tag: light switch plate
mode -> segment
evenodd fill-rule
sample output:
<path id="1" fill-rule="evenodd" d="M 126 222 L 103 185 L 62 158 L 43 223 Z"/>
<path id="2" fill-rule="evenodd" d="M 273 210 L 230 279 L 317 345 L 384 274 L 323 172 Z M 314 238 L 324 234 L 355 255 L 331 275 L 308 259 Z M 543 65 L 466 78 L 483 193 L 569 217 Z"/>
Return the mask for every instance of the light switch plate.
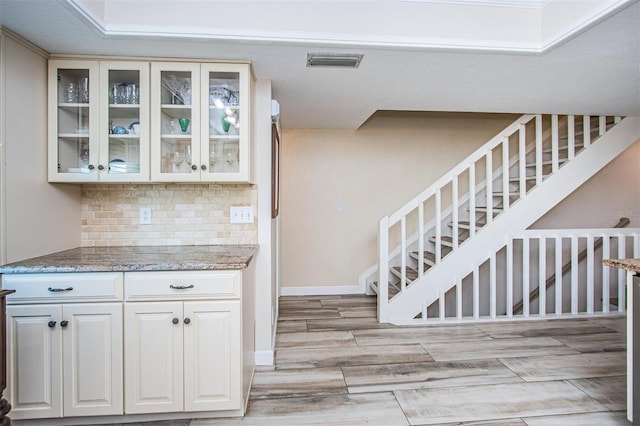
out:
<path id="1" fill-rule="evenodd" d="M 250 207 L 244 206 L 237 206 L 233 207 L 230 207 L 230 224 L 249 224 L 254 223 L 254 216 L 253 207 L 249 206 Z"/>

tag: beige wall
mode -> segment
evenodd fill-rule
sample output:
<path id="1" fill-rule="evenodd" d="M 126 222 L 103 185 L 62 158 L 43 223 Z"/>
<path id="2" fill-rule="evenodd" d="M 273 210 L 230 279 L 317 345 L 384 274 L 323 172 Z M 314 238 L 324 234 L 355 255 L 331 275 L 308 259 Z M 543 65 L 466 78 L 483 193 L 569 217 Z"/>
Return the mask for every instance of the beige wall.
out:
<path id="1" fill-rule="evenodd" d="M 2 169 L 2 205 L 4 220 L 1 238 L 5 249 L 3 262 L 11 262 L 78 246 L 80 242 L 80 187 L 72 185 L 54 185 L 47 183 L 47 54 L 4 29 L 2 35 L 2 99 L 2 146 L 4 155 Z"/>
<path id="2" fill-rule="evenodd" d="M 361 272 L 377 260 L 377 230 L 379 218 L 395 210 L 430 184 L 512 122 L 518 116 L 506 115 L 435 113 L 409 113 L 379 112 L 356 131 L 328 130 L 285 130 L 282 140 L 281 179 L 281 280 L 283 289 L 297 287 L 334 286 L 356 285 Z"/>
<path id="3" fill-rule="evenodd" d="M 628 228 L 640 228 L 640 140 L 634 144 L 581 186 L 553 209 L 534 224 L 531 228 L 544 229 L 575 228 L 605 228 L 614 226 L 620 217 L 628 217 L 631 222 Z"/>
<path id="4" fill-rule="evenodd" d="M 254 186 L 246 184 L 141 184 L 113 185 L 82 185 L 82 217 L 81 246 L 173 245 L 242 244 L 257 244 L 257 224 L 230 224 L 229 206 L 254 206 L 254 215 L 257 202 L 257 190 Z M 152 225 L 139 225 L 139 207 L 150 207 L 152 211 Z"/>

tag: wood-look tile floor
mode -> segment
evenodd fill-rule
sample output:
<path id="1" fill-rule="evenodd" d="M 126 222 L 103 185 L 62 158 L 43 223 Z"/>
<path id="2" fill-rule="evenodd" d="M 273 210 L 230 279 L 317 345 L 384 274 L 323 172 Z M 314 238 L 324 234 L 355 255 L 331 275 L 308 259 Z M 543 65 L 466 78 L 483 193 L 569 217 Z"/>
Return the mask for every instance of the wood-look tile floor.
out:
<path id="1" fill-rule="evenodd" d="M 626 418 L 626 385 L 625 318 L 594 318 L 521 322 L 401 327 L 377 324 L 375 298 L 362 296 L 281 297 L 274 368 L 257 368 L 246 417 L 238 419 L 192 420 L 191 426 L 229 425 L 452 425 L 630 425 Z"/>

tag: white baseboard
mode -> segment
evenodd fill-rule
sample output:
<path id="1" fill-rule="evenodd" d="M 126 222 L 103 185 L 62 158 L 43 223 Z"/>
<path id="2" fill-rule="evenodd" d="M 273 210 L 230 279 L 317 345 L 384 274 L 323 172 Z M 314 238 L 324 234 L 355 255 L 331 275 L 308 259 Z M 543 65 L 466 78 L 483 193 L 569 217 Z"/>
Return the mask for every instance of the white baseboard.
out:
<path id="1" fill-rule="evenodd" d="M 360 294 L 364 294 L 364 289 L 359 285 L 346 285 L 342 286 L 322 286 L 300 287 L 281 287 L 281 296 L 305 296 L 328 295 Z"/>
<path id="2" fill-rule="evenodd" d="M 257 365 L 266 366 L 270 366 L 274 365 L 274 351 L 272 350 L 261 350 L 255 352 L 255 364 Z"/>

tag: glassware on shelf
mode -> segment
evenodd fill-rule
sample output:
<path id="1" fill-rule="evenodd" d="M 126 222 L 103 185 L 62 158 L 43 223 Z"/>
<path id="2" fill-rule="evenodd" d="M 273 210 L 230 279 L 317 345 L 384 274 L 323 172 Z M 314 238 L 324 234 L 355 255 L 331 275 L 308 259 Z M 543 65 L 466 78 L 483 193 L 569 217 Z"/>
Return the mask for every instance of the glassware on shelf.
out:
<path id="1" fill-rule="evenodd" d="M 177 151 L 173 153 L 172 162 L 174 166 L 174 167 L 173 171 L 176 173 L 180 173 L 181 171 L 181 167 L 184 161 L 184 154 L 178 151 Z"/>
<path id="2" fill-rule="evenodd" d="M 221 155 L 220 150 L 218 144 L 214 142 L 210 145 L 209 156 L 209 168 L 211 172 L 214 172 L 216 164 L 219 162 L 220 156 Z"/>
<path id="3" fill-rule="evenodd" d="M 185 160 L 188 166 L 188 170 L 186 171 L 191 171 L 192 159 L 191 149 L 191 145 L 187 145 L 185 149 Z"/>
<path id="4" fill-rule="evenodd" d="M 78 86 L 76 82 L 67 82 L 64 87 L 63 98 L 63 103 L 78 103 Z"/>
<path id="5" fill-rule="evenodd" d="M 225 161 L 227 165 L 228 170 L 231 171 L 235 168 L 233 166 L 238 160 L 238 148 L 237 144 L 233 143 L 224 144 L 223 151 L 223 156 Z"/>
<path id="6" fill-rule="evenodd" d="M 89 81 L 88 77 L 84 77 L 86 78 L 81 78 L 79 82 L 78 95 L 78 102 L 83 103 L 89 103 Z"/>
<path id="7" fill-rule="evenodd" d="M 180 127 L 183 133 L 186 134 L 189 126 L 190 120 L 187 118 L 181 118 L 177 121 L 179 121 Z"/>

